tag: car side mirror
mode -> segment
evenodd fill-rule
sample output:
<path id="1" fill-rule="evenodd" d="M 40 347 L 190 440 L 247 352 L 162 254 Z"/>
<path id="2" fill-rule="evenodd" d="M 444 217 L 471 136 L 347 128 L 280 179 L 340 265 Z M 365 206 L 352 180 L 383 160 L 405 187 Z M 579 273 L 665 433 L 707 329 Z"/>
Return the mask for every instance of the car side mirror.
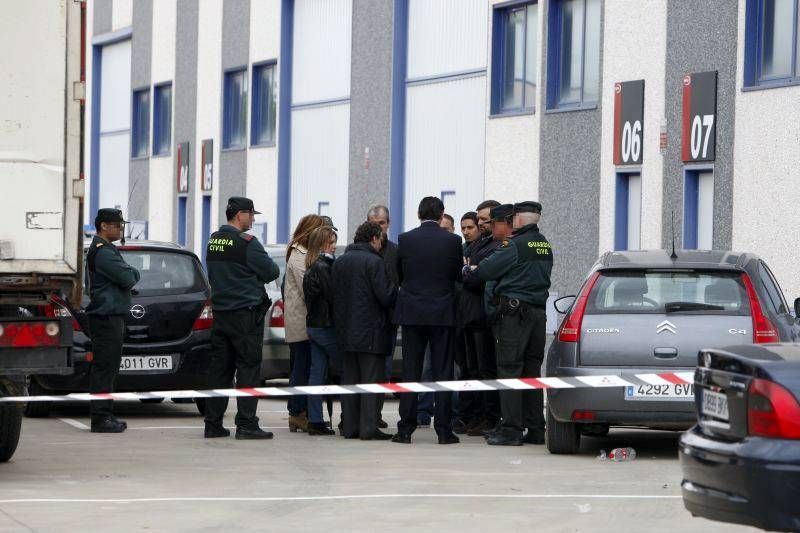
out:
<path id="1" fill-rule="evenodd" d="M 554 307 L 557 312 L 561 314 L 566 314 L 569 310 L 575 301 L 577 297 L 574 295 L 570 295 L 559 298 L 553 302 Z"/>
<path id="2" fill-rule="evenodd" d="M 794 307 L 795 317 L 796 319 L 800 319 L 800 298 L 796 298 L 794 302 Z"/>

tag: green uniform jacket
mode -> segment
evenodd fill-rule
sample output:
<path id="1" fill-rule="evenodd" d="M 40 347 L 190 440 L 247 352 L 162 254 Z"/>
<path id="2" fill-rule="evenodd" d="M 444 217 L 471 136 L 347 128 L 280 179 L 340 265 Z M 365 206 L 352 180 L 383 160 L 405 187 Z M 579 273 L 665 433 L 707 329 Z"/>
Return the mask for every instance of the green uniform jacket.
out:
<path id="1" fill-rule="evenodd" d="M 207 247 L 206 261 L 212 293 L 212 310 L 217 311 L 230 311 L 259 306 L 266 296 L 264 285 L 278 278 L 280 273 L 279 268 L 269 256 L 259 241 L 249 234 L 241 232 L 231 225 L 222 225 L 219 230 L 210 236 Z"/>
<path id="2" fill-rule="evenodd" d="M 125 262 L 117 248 L 111 243 L 98 236 L 94 236 L 87 254 L 87 262 L 86 277 L 89 290 L 90 301 L 85 313 L 92 315 L 124 315 L 130 311 L 132 305 L 130 289 L 140 280 L 140 274 L 136 269 Z"/>
<path id="3" fill-rule="evenodd" d="M 496 296 L 502 296 L 510 299 L 514 298 L 531 305 L 544 306 L 547 301 L 553 262 L 552 250 L 549 241 L 539 232 L 537 224 L 530 224 L 521 228 L 499 246 L 494 253 L 482 261 L 473 273 L 483 281 L 497 281 L 493 291 Z"/>

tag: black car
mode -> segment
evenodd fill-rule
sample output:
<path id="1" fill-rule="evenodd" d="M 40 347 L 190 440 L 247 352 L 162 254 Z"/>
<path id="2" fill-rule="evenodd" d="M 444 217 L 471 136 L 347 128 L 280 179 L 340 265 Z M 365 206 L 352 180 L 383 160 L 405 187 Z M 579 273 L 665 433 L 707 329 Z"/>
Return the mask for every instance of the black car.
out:
<path id="1" fill-rule="evenodd" d="M 206 388 L 212 319 L 210 287 L 198 256 L 176 244 L 151 241 L 129 241 L 123 246 L 118 246 L 123 258 L 140 272 L 142 278 L 133 289 L 132 307 L 125 318 L 126 328 L 121 365 L 116 390 L 124 392 L 139 391 Z M 89 362 L 92 357 L 90 340 L 85 331 L 87 323 L 82 311 L 89 302 L 88 295 L 84 294 L 83 302 L 73 321 L 75 331 L 73 356 L 75 373 L 67 376 L 49 375 L 30 377 L 29 395 L 58 394 L 89 391 Z M 26 407 L 27 416 L 47 416 L 51 405 L 47 402 L 30 402 Z M 57 304 L 46 309 L 44 313 L 54 316 L 71 316 L 68 308 Z M 198 399 L 198 409 L 203 412 L 203 402 Z"/>
<path id="2" fill-rule="evenodd" d="M 679 451 L 683 475 L 682 490 L 685 507 L 694 515 L 716 520 L 750 525 L 770 530 L 800 530 L 800 344 L 768 344 L 740 346 L 701 351 L 695 376 L 696 406 L 699 423 L 681 437 Z"/>

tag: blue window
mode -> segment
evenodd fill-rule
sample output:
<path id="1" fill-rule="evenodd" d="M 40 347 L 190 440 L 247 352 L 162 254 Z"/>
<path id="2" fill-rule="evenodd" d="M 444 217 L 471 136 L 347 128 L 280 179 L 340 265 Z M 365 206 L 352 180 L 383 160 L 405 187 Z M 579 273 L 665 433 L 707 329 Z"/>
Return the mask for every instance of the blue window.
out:
<path id="1" fill-rule="evenodd" d="M 686 170 L 684 186 L 684 208 L 683 249 L 692 249 L 709 250 L 713 249 L 714 193 L 714 184 L 713 171 L 709 168 L 699 170 Z"/>
<path id="2" fill-rule="evenodd" d="M 154 101 L 153 136 L 153 156 L 170 155 L 171 141 L 172 98 L 172 85 L 170 83 L 155 86 L 153 95 Z"/>
<path id="3" fill-rule="evenodd" d="M 204 265 L 206 264 L 207 244 L 210 236 L 211 222 L 211 195 L 204 195 L 202 198 L 202 217 L 201 221 L 202 241 L 202 261 Z"/>
<path id="4" fill-rule="evenodd" d="M 548 49 L 548 109 L 594 107 L 599 99 L 600 80 L 601 0 L 560 0 L 552 3 L 549 16 Z"/>
<path id="5" fill-rule="evenodd" d="M 618 173 L 616 179 L 615 226 L 615 250 L 636 250 L 641 248 L 641 175 L 637 173 Z"/>
<path id="6" fill-rule="evenodd" d="M 187 196 L 178 196 L 177 238 L 179 245 L 186 246 L 187 227 L 186 225 L 187 217 Z"/>
<path id="7" fill-rule="evenodd" d="M 246 102 L 247 96 L 246 69 L 225 72 L 224 78 L 222 149 L 235 148 L 244 148 L 246 144 L 245 126 L 246 122 Z"/>
<path id="8" fill-rule="evenodd" d="M 149 153 L 150 119 L 150 93 L 149 88 L 133 91 L 132 133 L 131 146 L 131 154 L 133 158 L 147 157 Z"/>
<path id="9" fill-rule="evenodd" d="M 784 85 L 800 83 L 800 39 L 797 34 L 800 23 L 800 0 L 748 0 L 746 14 L 744 84 L 751 87 Z"/>
<path id="10" fill-rule="evenodd" d="M 275 132 L 277 105 L 277 96 L 275 90 L 275 62 L 267 64 L 255 65 L 253 69 L 253 87 L 252 92 L 253 96 L 251 120 L 251 145 L 271 145 L 275 143 Z"/>
<path id="11" fill-rule="evenodd" d="M 495 9 L 493 15 L 492 94 L 492 113 L 496 114 L 534 109 L 535 104 L 538 57 L 537 37 L 538 31 L 538 3 L 525 3 Z"/>

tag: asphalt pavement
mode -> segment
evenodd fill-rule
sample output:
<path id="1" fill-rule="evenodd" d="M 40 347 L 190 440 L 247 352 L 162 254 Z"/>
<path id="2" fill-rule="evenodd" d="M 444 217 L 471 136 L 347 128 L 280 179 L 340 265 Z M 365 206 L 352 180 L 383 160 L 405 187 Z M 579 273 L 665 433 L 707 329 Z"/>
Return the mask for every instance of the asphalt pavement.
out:
<path id="1" fill-rule="evenodd" d="M 259 413 L 263 425 L 276 433 L 273 441 L 238 441 L 233 438 L 204 440 L 201 419 L 193 405 L 165 402 L 161 404 L 117 403 L 117 414 L 128 421 L 128 432 L 117 435 L 90 434 L 86 404 L 56 406 L 48 419 L 25 419 L 19 449 L 10 462 L 0 465 L 0 531 L 309 531 L 500 531 L 731 532 L 752 530 L 692 517 L 684 508 L 680 495 L 681 472 L 677 458 L 677 432 L 615 430 L 606 438 L 585 438 L 579 456 L 552 456 L 542 446 L 490 447 L 480 438 L 463 436 L 461 445 L 440 446 L 431 428 L 418 428 L 412 445 L 311 436 L 287 431 L 285 400 L 260 400 Z M 632 445 L 639 455 L 633 462 L 619 463 L 597 460 L 600 450 Z M 393 425 L 397 420 L 397 401 L 387 401 L 384 416 Z M 232 428 L 234 408 L 230 405 L 225 424 Z M 338 404 L 333 419 L 339 423 Z"/>

